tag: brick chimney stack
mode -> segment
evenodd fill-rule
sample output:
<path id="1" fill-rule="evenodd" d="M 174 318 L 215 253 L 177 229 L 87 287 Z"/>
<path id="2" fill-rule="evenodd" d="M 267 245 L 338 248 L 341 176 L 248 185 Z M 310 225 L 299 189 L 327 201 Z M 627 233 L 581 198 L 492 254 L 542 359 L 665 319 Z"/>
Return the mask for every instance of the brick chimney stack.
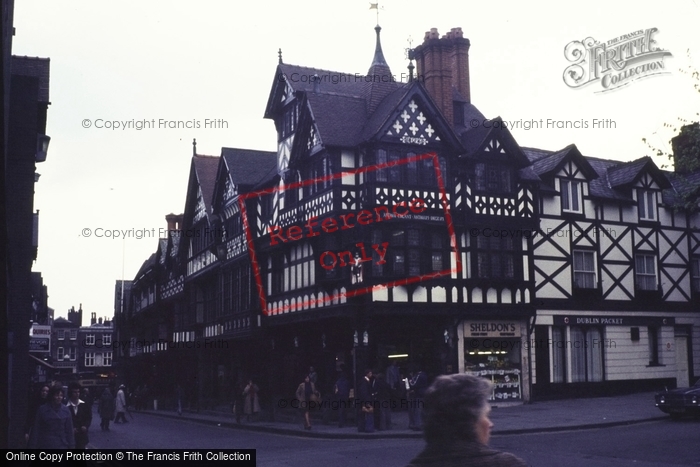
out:
<path id="1" fill-rule="evenodd" d="M 170 237 L 174 231 L 179 231 L 182 229 L 183 215 L 184 214 L 176 215 L 172 213 L 165 216 L 167 224 L 168 237 Z"/>
<path id="2" fill-rule="evenodd" d="M 424 42 L 413 51 L 413 55 L 416 60 L 418 76 L 450 124 L 454 124 L 453 90 L 457 91 L 467 102 L 471 102 L 469 72 L 469 59 L 468 54 L 470 46 L 469 40 L 463 37 L 463 30 L 458 27 L 453 29 L 441 38 L 436 27 L 425 33 Z"/>

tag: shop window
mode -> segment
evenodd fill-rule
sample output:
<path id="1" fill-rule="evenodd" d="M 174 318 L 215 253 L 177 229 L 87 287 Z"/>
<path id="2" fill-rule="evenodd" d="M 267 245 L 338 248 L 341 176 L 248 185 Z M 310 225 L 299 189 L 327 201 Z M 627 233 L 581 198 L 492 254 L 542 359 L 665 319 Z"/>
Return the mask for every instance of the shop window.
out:
<path id="1" fill-rule="evenodd" d="M 522 357 L 521 352 L 521 338 L 500 338 L 469 339 L 469 345 L 465 350 L 465 373 L 488 378 L 493 384 L 493 392 L 489 400 L 503 401 L 510 400 L 520 400 L 522 396 L 520 362 Z"/>
<path id="2" fill-rule="evenodd" d="M 571 355 L 571 382 L 592 382 L 603 381 L 603 351 L 602 331 L 597 328 L 589 328 L 571 327 L 570 332 L 570 339 L 566 346 Z"/>
<path id="3" fill-rule="evenodd" d="M 565 351 L 566 347 L 565 345 L 566 335 L 565 328 L 559 327 L 553 327 L 552 330 L 552 383 L 564 383 L 566 380 L 566 358 Z"/>

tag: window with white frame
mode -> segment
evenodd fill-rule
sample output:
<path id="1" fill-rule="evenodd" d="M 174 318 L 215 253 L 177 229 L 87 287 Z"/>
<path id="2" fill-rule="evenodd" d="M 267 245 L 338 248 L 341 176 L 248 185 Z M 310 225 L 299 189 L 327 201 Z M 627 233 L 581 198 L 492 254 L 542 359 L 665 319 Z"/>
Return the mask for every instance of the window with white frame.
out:
<path id="1" fill-rule="evenodd" d="M 656 220 L 656 195 L 654 191 L 646 190 L 637 190 L 638 205 L 639 219 L 644 220 L 652 221 Z"/>
<path id="2" fill-rule="evenodd" d="M 111 334 L 103 334 L 102 338 L 102 342 L 104 346 L 108 346 L 112 344 L 111 337 L 112 337 Z"/>
<path id="3" fill-rule="evenodd" d="M 85 359 L 84 363 L 86 367 L 90 366 L 90 367 L 95 365 L 95 353 L 93 352 L 86 352 L 85 355 Z"/>
<path id="4" fill-rule="evenodd" d="M 70 339 L 72 340 L 76 340 L 78 335 L 78 330 L 76 329 L 71 329 L 70 332 Z"/>
<path id="5" fill-rule="evenodd" d="M 637 289 L 644 290 L 656 290 L 657 286 L 656 269 L 655 265 L 656 259 L 654 255 L 648 254 L 638 254 L 635 258 L 635 264 L 636 268 L 635 273 L 636 285 Z"/>
<path id="6" fill-rule="evenodd" d="M 581 187 L 581 182 L 574 180 L 560 179 L 561 193 L 561 204 L 563 212 L 567 212 L 582 213 Z"/>
<path id="7" fill-rule="evenodd" d="M 57 350 L 57 359 L 59 360 L 63 360 L 65 355 L 65 349 L 62 347 L 58 347 Z"/>
<path id="8" fill-rule="evenodd" d="M 112 364 L 113 352 L 104 352 L 103 355 L 103 360 L 102 365 L 105 366 L 111 366 Z"/>
<path id="9" fill-rule="evenodd" d="M 595 259 L 593 251 L 578 250 L 574 250 L 573 254 L 574 288 L 580 288 L 591 289 L 596 288 Z"/>
<path id="10" fill-rule="evenodd" d="M 84 346 L 85 345 L 95 345 L 95 335 L 93 334 L 87 334 L 85 338 Z"/>
<path id="11" fill-rule="evenodd" d="M 700 292 L 700 256 L 696 256 L 691 259 L 691 270 L 692 290 L 696 292 Z"/>
<path id="12" fill-rule="evenodd" d="M 65 330 L 58 330 L 57 332 L 57 336 L 58 340 L 64 340 L 65 338 Z"/>
<path id="13" fill-rule="evenodd" d="M 72 361 L 76 361 L 77 357 L 77 349 L 76 347 L 73 347 L 69 348 L 69 359 Z"/>

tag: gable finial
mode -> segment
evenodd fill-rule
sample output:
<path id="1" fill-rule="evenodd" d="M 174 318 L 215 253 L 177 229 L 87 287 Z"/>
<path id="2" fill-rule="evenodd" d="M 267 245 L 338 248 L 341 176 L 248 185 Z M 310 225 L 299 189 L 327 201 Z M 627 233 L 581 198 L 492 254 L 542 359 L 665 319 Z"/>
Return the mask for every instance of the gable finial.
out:
<path id="1" fill-rule="evenodd" d="M 278 50 L 278 64 L 283 64 L 282 53 L 282 51 L 280 47 Z"/>
<path id="2" fill-rule="evenodd" d="M 410 61 L 407 67 L 409 72 L 408 81 L 412 82 L 414 78 L 413 74 L 415 67 L 413 64 L 414 54 L 412 46 L 413 41 L 410 34 L 407 40 L 408 44 L 408 48 L 405 49 L 405 57 Z"/>
<path id="3" fill-rule="evenodd" d="M 193 139 L 193 144 L 192 142 L 193 148 L 193 156 L 196 156 L 197 155 L 196 148 L 196 139 Z"/>

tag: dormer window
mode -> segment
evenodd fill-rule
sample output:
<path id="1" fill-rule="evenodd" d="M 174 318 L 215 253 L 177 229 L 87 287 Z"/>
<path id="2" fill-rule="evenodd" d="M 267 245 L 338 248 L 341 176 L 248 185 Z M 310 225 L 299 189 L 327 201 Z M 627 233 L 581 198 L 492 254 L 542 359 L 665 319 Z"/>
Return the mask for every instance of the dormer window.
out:
<path id="1" fill-rule="evenodd" d="M 640 220 L 653 221 L 657 220 L 656 213 L 656 199 L 655 192 L 650 190 L 637 190 L 637 194 L 639 218 Z"/>
<path id="2" fill-rule="evenodd" d="M 581 188 L 581 181 L 560 179 L 562 212 L 582 213 Z"/>

